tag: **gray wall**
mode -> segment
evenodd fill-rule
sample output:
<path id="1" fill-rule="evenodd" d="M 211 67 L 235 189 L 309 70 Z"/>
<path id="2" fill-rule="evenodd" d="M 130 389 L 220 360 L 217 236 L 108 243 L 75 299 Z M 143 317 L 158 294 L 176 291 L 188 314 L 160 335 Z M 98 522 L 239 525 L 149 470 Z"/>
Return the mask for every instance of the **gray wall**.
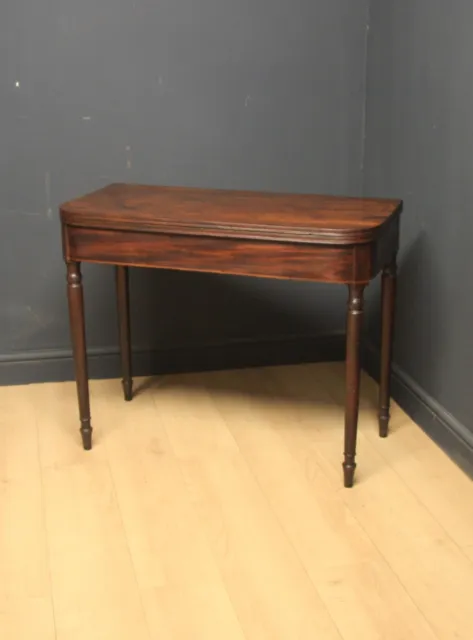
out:
<path id="1" fill-rule="evenodd" d="M 420 398 L 434 399 L 461 424 L 473 431 L 471 404 L 473 361 L 473 302 L 471 278 L 473 274 L 472 246 L 473 232 L 473 128 L 472 124 L 473 102 L 472 62 L 473 58 L 473 3 L 468 0 L 449 2 L 442 0 L 372 0 L 368 55 L 367 116 L 364 192 L 371 195 L 398 195 L 406 199 L 403 219 L 395 361 L 402 376 L 415 382 Z"/>
<path id="2" fill-rule="evenodd" d="M 0 275 L 0 359 L 15 360 L 42 351 L 70 349 L 57 209 L 60 202 L 115 181 L 344 194 L 361 194 L 362 119 L 364 106 L 367 0 L 258 0 L 238 2 L 234 0 L 83 0 L 71 4 L 55 0 L 15 0 L 0 7 Z M 190 274 L 136 271 L 132 274 L 134 342 L 139 347 L 218 343 L 238 338 L 332 330 L 343 328 L 345 292 L 333 287 Z M 112 270 L 106 267 L 85 267 L 89 346 L 96 348 L 116 345 L 116 336 Z"/>

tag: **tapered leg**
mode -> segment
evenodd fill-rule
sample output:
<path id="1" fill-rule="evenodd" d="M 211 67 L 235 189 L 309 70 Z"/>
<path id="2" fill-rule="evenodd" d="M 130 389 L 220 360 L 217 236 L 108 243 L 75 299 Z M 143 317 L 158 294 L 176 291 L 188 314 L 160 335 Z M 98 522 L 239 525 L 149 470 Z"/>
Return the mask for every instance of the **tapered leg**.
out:
<path id="1" fill-rule="evenodd" d="M 76 262 L 67 263 L 68 301 L 69 305 L 70 323 L 74 360 L 80 419 L 80 430 L 84 449 L 88 450 L 92 449 L 92 430 L 90 416 L 89 392 L 84 312 L 82 281 L 80 267 L 80 263 Z"/>
<path id="2" fill-rule="evenodd" d="M 130 328 L 129 291 L 128 267 L 116 266 L 116 281 L 119 334 L 120 350 L 122 373 L 122 382 L 125 401 L 130 401 L 132 398 L 132 388 L 133 384 L 132 377 L 132 366 Z"/>
<path id="3" fill-rule="evenodd" d="M 343 467 L 344 475 L 344 486 L 349 487 L 353 486 L 354 473 L 356 465 L 355 461 L 359 404 L 360 368 L 360 346 L 363 311 L 363 294 L 365 285 L 349 285 L 349 295 L 347 315 L 346 360 L 346 395 L 345 418 L 345 442 Z"/>
<path id="4" fill-rule="evenodd" d="M 384 268 L 382 275 L 382 313 L 381 352 L 380 391 L 379 392 L 379 436 L 386 437 L 388 433 L 388 427 L 390 416 L 390 390 L 391 368 L 394 323 L 395 307 L 396 281 L 396 259 L 394 258 L 392 262 Z"/>

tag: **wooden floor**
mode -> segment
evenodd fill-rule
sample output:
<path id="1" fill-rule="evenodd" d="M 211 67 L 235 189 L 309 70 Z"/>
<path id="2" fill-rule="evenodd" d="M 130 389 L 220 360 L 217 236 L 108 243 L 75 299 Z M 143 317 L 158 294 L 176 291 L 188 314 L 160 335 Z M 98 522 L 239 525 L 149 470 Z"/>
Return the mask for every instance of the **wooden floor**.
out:
<path id="1" fill-rule="evenodd" d="M 5 640 L 142 640 L 242 640 L 432 640 L 473 640 L 473 483 L 395 406 L 389 439 L 377 438 L 375 383 L 364 377 L 356 484 L 352 490 L 342 489 L 341 466 L 343 410 L 343 365 L 323 364 L 168 377 L 137 381 L 138 394 L 131 404 L 123 402 L 118 381 L 101 381 L 91 384 L 95 445 L 92 453 L 81 450 L 77 427 L 75 389 L 71 383 L 0 388 L 0 639 Z"/>

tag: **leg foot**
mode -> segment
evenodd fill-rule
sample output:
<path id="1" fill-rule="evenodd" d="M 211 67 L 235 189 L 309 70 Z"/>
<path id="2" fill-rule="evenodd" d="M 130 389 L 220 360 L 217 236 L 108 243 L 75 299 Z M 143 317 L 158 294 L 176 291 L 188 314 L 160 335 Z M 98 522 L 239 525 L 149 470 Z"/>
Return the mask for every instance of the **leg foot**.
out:
<path id="1" fill-rule="evenodd" d="M 355 461 L 359 404 L 360 368 L 360 349 L 363 308 L 363 295 L 365 285 L 349 285 L 349 295 L 347 315 L 346 360 L 346 394 L 345 417 L 345 440 L 343 470 L 344 474 L 344 487 L 353 487 L 354 475 L 356 465 Z"/>
<path id="2" fill-rule="evenodd" d="M 354 483 L 354 476 L 356 465 L 353 458 L 353 462 L 348 462 L 345 460 L 342 465 L 343 466 L 344 482 L 344 488 L 351 488 Z M 344 458 L 347 458 L 346 453 Z"/>
<path id="3" fill-rule="evenodd" d="M 132 379 L 125 379 L 127 380 L 122 380 L 122 385 L 124 396 L 125 401 L 131 401 L 133 397 L 133 383 Z"/>
<path id="4" fill-rule="evenodd" d="M 85 450 L 92 450 L 92 428 L 90 424 L 90 420 L 86 421 L 81 421 L 81 427 L 80 429 L 82 438 L 83 448 Z"/>
<path id="5" fill-rule="evenodd" d="M 385 414 L 382 415 L 380 409 L 379 422 L 379 436 L 383 438 L 386 438 L 388 434 L 388 429 L 390 417 L 389 411 Z"/>
<path id="6" fill-rule="evenodd" d="M 391 368 L 393 337 L 395 306 L 396 274 L 396 259 L 394 258 L 390 264 L 383 269 L 382 278 L 382 309 L 381 320 L 382 324 L 381 333 L 381 359 L 380 378 L 379 401 L 378 415 L 379 423 L 379 433 L 380 437 L 386 437 L 388 433 L 388 428 L 390 416 L 390 390 Z"/>

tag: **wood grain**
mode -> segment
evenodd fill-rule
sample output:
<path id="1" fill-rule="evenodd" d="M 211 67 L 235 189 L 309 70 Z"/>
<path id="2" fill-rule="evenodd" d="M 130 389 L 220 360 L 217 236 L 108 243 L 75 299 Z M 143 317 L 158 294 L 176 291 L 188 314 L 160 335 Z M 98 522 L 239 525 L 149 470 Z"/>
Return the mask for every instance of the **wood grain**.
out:
<path id="1" fill-rule="evenodd" d="M 391 217 L 401 212 L 402 204 L 400 200 L 359 198 L 305 194 L 290 194 L 121 184 L 113 184 L 98 191 L 65 203 L 61 207 L 61 217 L 64 224 L 77 226 L 177 234 L 236 237 L 244 239 L 337 244 L 363 243 L 372 241 Z"/>
<path id="2" fill-rule="evenodd" d="M 34 391 L 27 387 L 0 387 L 0 637 L 11 640 L 33 638 L 40 640 L 51 640 L 55 639 L 54 617 L 49 570 L 48 545 L 45 525 L 43 483 L 38 448 L 38 433 Z"/>
<path id="3" fill-rule="evenodd" d="M 463 551 L 445 531 L 442 520 L 437 520 L 426 505 L 416 495 L 415 480 L 412 487 L 400 477 L 384 456 L 388 441 L 379 438 L 377 434 L 377 399 L 364 395 L 364 405 L 360 412 L 360 423 L 363 427 L 359 436 L 359 447 L 363 454 L 363 468 L 359 470 L 358 482 L 353 491 L 340 492 L 340 496 L 388 563 L 398 579 L 429 623 L 438 638 L 469 640 L 471 634 L 471 604 L 469 594 L 473 586 L 473 566 Z M 308 430 L 295 433 L 291 447 L 303 461 L 310 457 L 311 463 L 321 465 L 334 490 L 339 486 L 336 461 L 337 447 L 333 440 L 318 441 L 316 448 Z M 315 367 L 317 383 L 324 385 L 334 399 L 343 407 L 342 369 L 335 367 Z M 403 414 L 403 424 L 390 435 L 394 439 L 402 428 L 410 434 L 415 433 L 426 443 L 429 439 Z M 465 483 L 458 483 L 457 474 L 462 474 L 439 449 L 438 454 L 450 468 L 449 481 L 453 485 L 466 487 Z M 303 383 L 308 370 L 302 367 L 291 384 Z M 403 457 L 410 454 L 409 446 L 403 446 L 393 455 Z M 470 513 L 468 502 L 463 500 L 460 508 L 463 518 Z M 469 488 L 462 497 L 473 495 L 473 483 L 468 480 Z M 435 486 L 428 494 L 433 502 L 435 494 Z"/>
<path id="4" fill-rule="evenodd" d="M 84 456 L 69 427 L 76 401 L 73 383 L 0 388 L 0 510 L 3 518 L 0 536 L 0 628 L 2 639 L 149 638 L 188 640 L 227 638 L 234 640 L 338 638 L 345 640 L 471 640 L 471 593 L 473 589 L 473 484 L 395 404 L 392 408 L 392 427 L 389 441 L 377 437 L 377 386 L 364 375 L 361 381 L 359 447 L 365 463 L 359 467 L 358 484 L 348 493 L 340 487 L 340 435 L 344 406 L 343 364 L 319 364 L 137 380 L 135 401 L 124 404 L 118 381 L 92 381 L 91 392 L 100 434 L 93 450 Z"/>
<path id="5" fill-rule="evenodd" d="M 219 571 L 188 495 L 182 473 L 154 404 L 152 393 L 138 393 L 131 407 L 117 402 L 117 391 L 115 381 L 100 381 L 100 391 L 95 398 L 98 419 L 120 428 L 108 431 L 106 447 L 121 514 L 150 632 L 153 638 L 212 640 L 224 637 L 230 640 L 243 640 L 243 635 L 235 612 Z M 136 410 L 140 417 L 140 429 L 136 428 Z"/>
<path id="6" fill-rule="evenodd" d="M 211 391 L 212 397 L 257 481 L 267 497 L 284 530 L 303 562 L 322 599 L 344 637 L 399 639 L 414 637 L 432 640 L 435 636 L 426 621 L 354 516 L 337 494 L 333 492 L 320 466 L 314 463 L 308 450 L 303 464 L 291 452 L 303 423 L 304 412 L 313 421 L 323 420 L 330 415 L 321 393 L 313 393 L 319 410 L 304 405 L 309 389 L 299 389 L 294 402 L 290 401 L 276 381 L 290 382 L 289 368 L 282 370 L 253 370 L 229 372 L 201 376 L 202 383 Z M 295 412 L 296 398 L 300 399 L 300 411 Z M 339 421 L 343 418 L 339 409 Z"/>
<path id="7" fill-rule="evenodd" d="M 182 236 L 69 227 L 68 232 L 68 260 L 148 267 L 277 278 L 330 282 L 368 282 L 373 275 L 372 251 L 369 244 L 352 247 L 308 246 L 286 243 L 282 244 L 263 242 Z"/>
<path id="8" fill-rule="evenodd" d="M 341 638 L 319 596 L 293 549 L 284 535 L 261 490 L 241 456 L 239 450 L 209 395 L 202 389 L 196 389 L 190 404 L 181 401 L 187 380 L 193 383 L 194 377 L 181 376 L 179 388 L 158 388 L 155 393 L 155 405 L 172 447 L 179 461 L 192 501 L 245 634 L 247 638 L 274 640 L 293 638 L 323 637 L 329 639 Z M 200 433 L 200 438 L 189 438 L 189 433 Z"/>

